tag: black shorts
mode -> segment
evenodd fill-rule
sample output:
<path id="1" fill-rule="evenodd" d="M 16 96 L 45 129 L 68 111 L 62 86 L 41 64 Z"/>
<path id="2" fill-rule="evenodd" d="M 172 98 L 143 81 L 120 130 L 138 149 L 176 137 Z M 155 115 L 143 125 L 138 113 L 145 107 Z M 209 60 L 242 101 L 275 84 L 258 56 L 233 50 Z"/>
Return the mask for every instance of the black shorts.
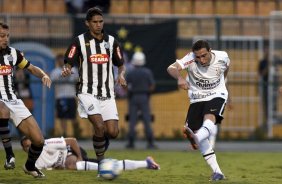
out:
<path id="1" fill-rule="evenodd" d="M 216 118 L 216 124 L 220 124 L 223 118 L 223 114 L 226 103 L 226 100 L 222 98 L 215 98 L 209 101 L 207 101 L 199 102 L 191 104 L 188 111 L 186 119 L 186 123 L 187 123 L 189 128 L 194 131 L 198 130 L 202 126 L 205 114 L 214 114 Z"/>
<path id="2" fill-rule="evenodd" d="M 62 99 L 57 99 L 56 102 L 57 117 L 61 119 L 75 119 L 76 117 L 76 108 L 77 110 L 76 99 L 74 98 L 60 98 Z"/>

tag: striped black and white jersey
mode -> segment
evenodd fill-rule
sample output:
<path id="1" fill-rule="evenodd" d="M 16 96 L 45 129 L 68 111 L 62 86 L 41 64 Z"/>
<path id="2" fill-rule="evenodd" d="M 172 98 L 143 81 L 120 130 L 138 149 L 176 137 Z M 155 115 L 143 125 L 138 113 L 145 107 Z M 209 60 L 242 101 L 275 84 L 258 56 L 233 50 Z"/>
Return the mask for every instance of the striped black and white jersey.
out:
<path id="1" fill-rule="evenodd" d="M 123 65 L 124 61 L 122 51 L 120 46 L 117 40 L 112 36 L 104 33 L 103 40 L 98 40 L 91 35 L 89 31 L 76 37 L 65 53 L 65 62 L 72 66 L 77 65 L 79 70 L 79 79 L 77 85 L 77 94 L 84 93 L 92 94 L 96 96 L 101 97 L 114 98 L 114 86 L 113 65 L 118 67 Z"/>
<path id="2" fill-rule="evenodd" d="M 31 63 L 25 59 L 19 50 L 15 50 L 17 49 L 10 47 L 8 47 L 5 49 L 0 50 L 0 99 L 5 100 L 13 100 L 18 98 L 15 93 L 14 82 L 14 78 L 13 73 L 16 66 L 22 69 L 28 67 Z"/>
<path id="3" fill-rule="evenodd" d="M 181 59 L 177 61 L 183 69 L 186 69 L 188 74 L 188 80 L 189 86 L 188 95 L 190 99 L 190 103 L 193 103 L 203 101 L 208 101 L 216 97 L 220 97 L 226 100 L 228 99 L 228 92 L 226 86 L 225 87 L 224 72 L 228 69 L 230 62 L 227 52 L 221 51 L 211 50 L 212 58 L 209 66 L 203 66 L 199 63 L 195 61 L 195 56 L 193 52 L 189 53 Z"/>

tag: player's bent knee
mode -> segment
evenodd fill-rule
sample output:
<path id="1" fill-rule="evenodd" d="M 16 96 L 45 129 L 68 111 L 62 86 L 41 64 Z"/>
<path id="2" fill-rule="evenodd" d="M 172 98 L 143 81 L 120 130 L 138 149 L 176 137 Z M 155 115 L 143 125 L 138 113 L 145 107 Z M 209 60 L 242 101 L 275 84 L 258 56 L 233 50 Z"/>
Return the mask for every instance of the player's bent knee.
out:
<path id="1" fill-rule="evenodd" d="M 113 139 L 117 138 L 119 134 L 119 130 L 112 130 L 114 131 L 110 131 L 107 133 L 110 138 Z"/>

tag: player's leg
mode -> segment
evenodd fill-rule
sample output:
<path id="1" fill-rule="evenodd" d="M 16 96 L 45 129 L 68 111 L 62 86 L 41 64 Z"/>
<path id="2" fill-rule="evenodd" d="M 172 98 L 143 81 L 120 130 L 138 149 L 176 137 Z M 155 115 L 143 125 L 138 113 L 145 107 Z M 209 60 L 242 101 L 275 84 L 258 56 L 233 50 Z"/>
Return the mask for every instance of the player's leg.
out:
<path id="1" fill-rule="evenodd" d="M 93 125 L 94 133 L 92 140 L 93 140 L 93 145 L 96 155 L 97 159 L 100 160 L 104 158 L 105 148 L 106 143 L 105 136 L 105 132 L 104 121 L 101 114 L 100 101 L 92 95 L 88 94 L 78 94 L 78 112 L 81 118 L 88 118 L 92 125 Z"/>
<path id="2" fill-rule="evenodd" d="M 156 163 L 152 157 L 148 156 L 145 160 L 120 160 L 118 161 L 119 167 L 120 169 L 125 170 L 134 170 L 144 168 L 148 169 L 159 170 L 160 168 L 159 164 Z M 77 170 L 98 170 L 98 163 L 86 161 L 78 161 L 80 162 L 76 162 L 76 166 Z"/>
<path id="3" fill-rule="evenodd" d="M 204 116 L 203 120 L 203 124 L 199 130 L 193 135 L 196 141 L 199 146 L 201 152 L 207 163 L 211 168 L 213 170 L 213 174 L 211 178 L 211 180 L 221 180 L 225 178 L 217 162 L 216 156 L 213 149 L 213 145 L 209 143 L 210 137 L 213 137 L 217 132 L 217 127 L 216 123 L 220 123 L 222 119 L 222 114 L 224 110 L 225 104 L 225 100 L 220 98 L 217 98 L 205 103 L 205 106 L 203 112 Z"/>
<path id="4" fill-rule="evenodd" d="M 85 161 L 80 161 L 76 162 L 76 169 L 79 170 L 98 170 L 98 164 L 97 162 Z"/>
<path id="5" fill-rule="evenodd" d="M 190 105 L 188 110 L 186 118 L 185 125 L 183 129 L 184 136 L 188 139 L 191 145 L 191 148 L 195 150 L 198 149 L 197 139 L 194 138 L 194 134 L 193 131 L 195 131 L 199 130 L 203 123 L 203 117 L 202 110 L 204 106 L 204 102 L 198 102 Z"/>
<path id="6" fill-rule="evenodd" d="M 213 149 L 215 146 L 216 139 L 217 137 L 218 130 L 218 126 L 217 124 L 214 130 L 211 134 L 209 138 L 210 143 Z"/>
<path id="7" fill-rule="evenodd" d="M 26 162 L 23 168 L 25 172 L 26 173 L 33 176 L 33 177 L 38 178 L 45 177 L 45 176 L 41 171 L 36 168 L 35 163 L 42 151 L 44 143 L 44 139 L 42 135 L 41 131 L 36 121 L 33 117 L 34 116 L 31 116 L 21 121 L 17 128 L 25 135 L 30 139 L 32 143 L 28 151 L 28 157 Z"/>
<path id="8" fill-rule="evenodd" d="M 106 141 L 105 137 L 104 124 L 102 117 L 100 114 L 95 114 L 97 115 L 89 115 L 88 118 L 92 124 L 94 128 L 94 132 L 95 132 L 92 139 L 93 141 L 93 145 L 96 155 L 96 156 L 98 160 L 102 160 L 104 157 Z"/>
<path id="9" fill-rule="evenodd" d="M 124 170 L 134 170 L 143 168 L 155 170 L 159 170 L 160 169 L 160 165 L 154 161 L 154 159 L 150 156 L 149 156 L 144 160 L 127 160 L 129 159 L 124 160 L 120 160 L 118 161 L 119 165 L 120 168 Z"/>
<path id="10" fill-rule="evenodd" d="M 203 156 L 207 163 L 210 167 L 212 169 L 213 175 L 212 173 L 211 179 L 212 181 L 217 180 L 221 180 L 225 178 L 225 177 L 221 170 L 217 161 L 216 155 L 211 145 L 207 139 L 206 139 L 202 141 L 201 140 L 199 147 L 200 150 Z"/>
<path id="11" fill-rule="evenodd" d="M 9 124 L 8 124 L 10 116 L 10 111 L 8 107 L 2 102 L 0 100 L 0 135 L 6 155 L 6 160 L 4 166 L 5 169 L 14 169 L 15 167 L 15 156 L 12 147 L 11 137 L 10 133 Z"/>

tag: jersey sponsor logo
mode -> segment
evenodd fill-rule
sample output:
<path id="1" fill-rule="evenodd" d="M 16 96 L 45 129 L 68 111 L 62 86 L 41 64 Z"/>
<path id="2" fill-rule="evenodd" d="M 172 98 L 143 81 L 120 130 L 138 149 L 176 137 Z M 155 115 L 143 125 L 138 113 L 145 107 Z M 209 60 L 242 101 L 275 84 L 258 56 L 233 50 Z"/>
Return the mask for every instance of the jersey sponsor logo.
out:
<path id="1" fill-rule="evenodd" d="M 88 107 L 88 111 L 90 111 L 94 110 L 94 105 L 92 104 Z"/>
<path id="2" fill-rule="evenodd" d="M 109 62 L 109 56 L 106 54 L 94 54 L 90 56 L 90 62 L 92 63 L 99 64 L 103 64 Z"/>
<path id="3" fill-rule="evenodd" d="M 210 96 L 216 95 L 216 92 L 212 92 L 205 94 L 197 93 L 193 93 L 191 94 L 191 98 L 195 100 L 196 99 L 202 99 L 206 98 Z"/>
<path id="4" fill-rule="evenodd" d="M 189 61 L 186 61 L 184 64 L 185 67 L 189 65 L 190 64 L 195 61 L 194 59 Z"/>
<path id="5" fill-rule="evenodd" d="M 76 46 L 72 46 L 72 47 L 68 55 L 68 58 L 73 58 L 74 55 L 76 50 Z"/>
<path id="6" fill-rule="evenodd" d="M 195 84 L 200 88 L 204 90 L 213 89 L 217 87 L 220 83 L 220 78 L 213 82 L 205 79 L 195 78 L 196 79 Z"/>
<path id="7" fill-rule="evenodd" d="M 2 65 L 4 66 L 0 66 L 0 75 L 10 75 L 12 72 L 12 67 L 8 65 Z"/>

